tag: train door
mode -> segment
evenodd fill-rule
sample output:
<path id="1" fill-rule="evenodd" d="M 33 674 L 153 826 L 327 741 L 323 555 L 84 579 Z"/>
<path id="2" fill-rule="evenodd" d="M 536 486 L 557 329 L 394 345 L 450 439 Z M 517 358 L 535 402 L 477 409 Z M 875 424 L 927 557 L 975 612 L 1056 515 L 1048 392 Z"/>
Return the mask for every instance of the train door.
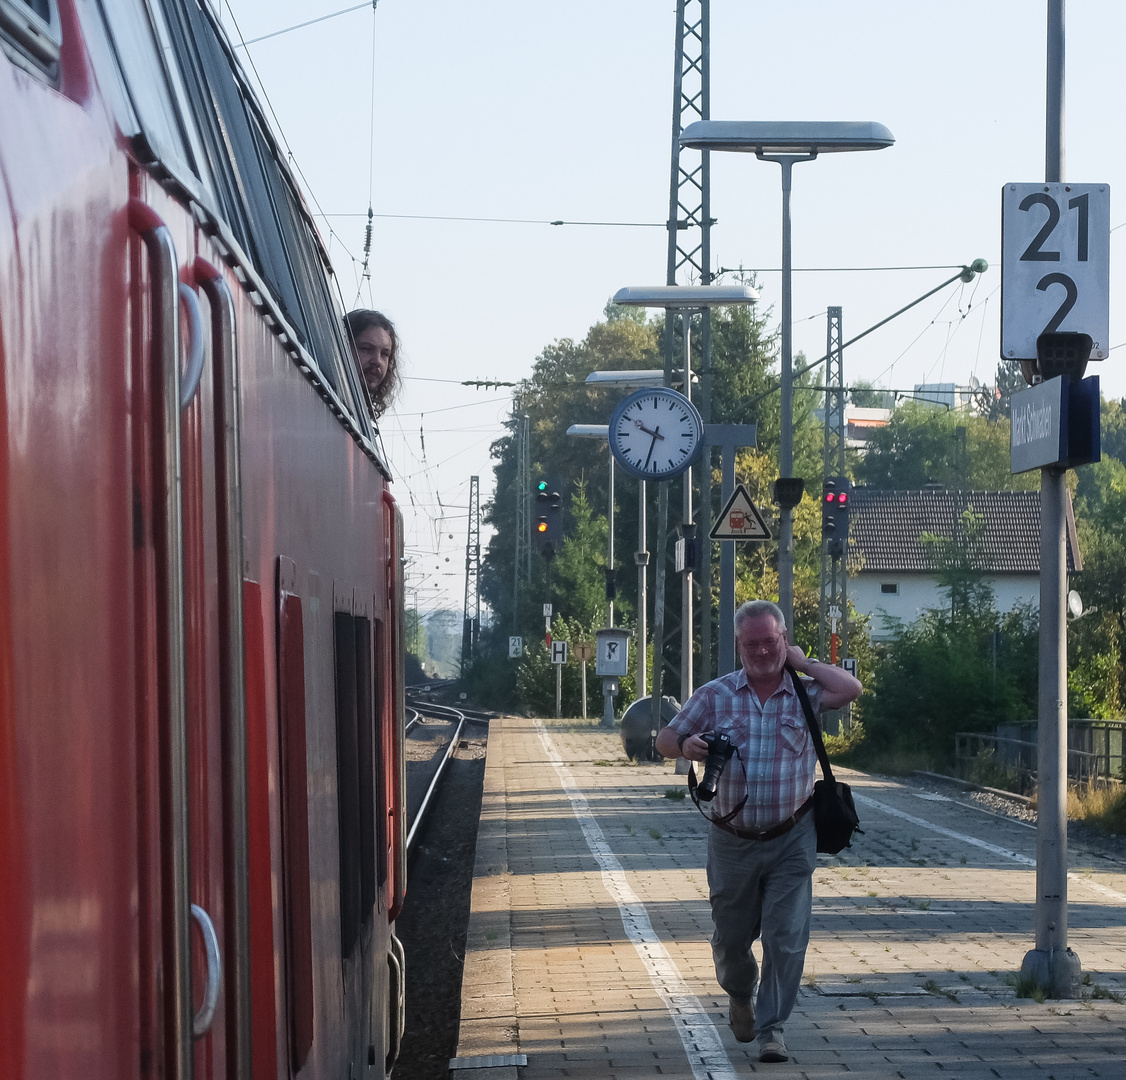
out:
<path id="1" fill-rule="evenodd" d="M 132 260 L 134 414 L 138 419 L 134 447 L 138 651 L 142 818 L 141 851 L 142 905 L 147 909 L 141 926 L 142 1037 L 151 1074 L 182 1080 L 249 1077 L 246 864 L 246 754 L 234 304 L 222 275 L 194 253 L 194 231 L 181 208 L 138 173 L 134 175 L 130 218 L 136 238 Z"/>

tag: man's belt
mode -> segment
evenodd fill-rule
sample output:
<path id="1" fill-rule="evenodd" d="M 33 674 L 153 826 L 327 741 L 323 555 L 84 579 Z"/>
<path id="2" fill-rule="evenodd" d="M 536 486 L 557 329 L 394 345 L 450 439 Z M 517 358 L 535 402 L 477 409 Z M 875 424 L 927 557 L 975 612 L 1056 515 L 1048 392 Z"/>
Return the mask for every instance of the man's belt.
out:
<path id="1" fill-rule="evenodd" d="M 711 818 L 712 824 L 742 839 L 763 842 L 777 838 L 789 832 L 812 809 L 813 801 L 812 796 L 792 815 L 782 822 L 768 829 L 762 831 L 744 830 Z"/>

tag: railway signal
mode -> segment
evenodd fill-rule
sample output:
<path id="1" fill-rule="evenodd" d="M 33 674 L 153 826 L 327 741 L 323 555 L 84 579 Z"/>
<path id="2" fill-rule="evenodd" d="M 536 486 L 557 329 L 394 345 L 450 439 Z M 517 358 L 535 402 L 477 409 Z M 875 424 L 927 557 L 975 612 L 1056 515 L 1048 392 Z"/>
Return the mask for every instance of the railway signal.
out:
<path id="1" fill-rule="evenodd" d="M 542 479 L 536 484 L 536 509 L 532 524 L 534 545 L 544 558 L 550 560 L 558 551 L 563 539 L 562 518 L 562 501 L 558 484 Z"/>

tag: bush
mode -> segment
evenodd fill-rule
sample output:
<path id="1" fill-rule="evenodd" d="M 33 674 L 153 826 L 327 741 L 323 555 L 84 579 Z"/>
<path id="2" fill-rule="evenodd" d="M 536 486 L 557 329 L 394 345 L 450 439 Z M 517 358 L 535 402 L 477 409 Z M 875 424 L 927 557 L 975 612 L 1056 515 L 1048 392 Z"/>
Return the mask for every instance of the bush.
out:
<path id="1" fill-rule="evenodd" d="M 1038 620 L 1035 612 L 1025 606 L 1000 616 L 992 609 L 992 598 L 986 594 L 964 605 L 959 611 L 929 609 L 911 626 L 901 626 L 875 666 L 872 697 L 865 701 L 864 716 L 866 735 L 862 756 L 868 761 L 875 755 L 906 754 L 932 762 L 931 766 L 949 770 L 954 760 L 954 735 L 961 731 L 993 730 L 997 724 L 1025 719 L 1036 713 Z"/>

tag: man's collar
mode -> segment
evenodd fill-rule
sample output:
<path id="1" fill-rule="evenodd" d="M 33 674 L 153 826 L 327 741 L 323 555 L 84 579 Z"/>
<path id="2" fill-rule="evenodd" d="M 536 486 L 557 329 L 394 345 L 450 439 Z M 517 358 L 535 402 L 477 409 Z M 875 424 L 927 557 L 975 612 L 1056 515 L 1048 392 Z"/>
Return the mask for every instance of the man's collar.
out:
<path id="1" fill-rule="evenodd" d="M 795 693 L 793 682 L 787 671 L 783 669 L 779 686 L 768 696 L 772 696 L 780 689 L 791 696 Z M 739 690 L 745 688 L 749 690 L 753 690 L 746 673 L 745 669 L 741 665 L 738 671 L 734 689 Z"/>

